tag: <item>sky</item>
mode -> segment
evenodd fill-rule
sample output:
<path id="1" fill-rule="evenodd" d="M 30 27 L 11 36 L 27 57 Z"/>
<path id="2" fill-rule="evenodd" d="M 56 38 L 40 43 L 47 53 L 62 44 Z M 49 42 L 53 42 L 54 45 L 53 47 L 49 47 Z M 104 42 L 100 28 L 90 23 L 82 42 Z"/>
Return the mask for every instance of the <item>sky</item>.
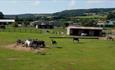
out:
<path id="1" fill-rule="evenodd" d="M 18 14 L 33 13 L 50 13 L 59 12 L 65 10 L 78 9 L 82 9 L 97 8 L 115 8 L 115 0 L 0 0 L 0 11 L 4 13 L 5 14 Z"/>

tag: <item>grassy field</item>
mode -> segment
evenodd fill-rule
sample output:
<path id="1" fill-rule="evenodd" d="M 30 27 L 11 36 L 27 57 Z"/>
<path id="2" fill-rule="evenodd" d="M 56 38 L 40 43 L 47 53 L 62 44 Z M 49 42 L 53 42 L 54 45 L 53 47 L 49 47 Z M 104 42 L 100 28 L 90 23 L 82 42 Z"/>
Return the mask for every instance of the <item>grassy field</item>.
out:
<path id="1" fill-rule="evenodd" d="M 80 40 L 80 43 L 73 43 L 72 39 L 55 39 L 58 43 L 57 47 L 63 47 L 61 48 L 52 48 L 50 42 L 49 36 L 54 36 L 54 35 L 46 33 L 42 34 L 38 33 L 28 33 L 10 32 L 0 32 L 0 70 L 115 70 L 115 41 L 98 40 L 88 39 L 87 40 L 85 39 Z M 27 39 L 30 38 L 37 38 L 41 40 L 45 40 L 48 47 L 50 47 L 51 48 L 46 48 L 45 51 L 46 55 L 41 55 L 36 53 L 20 51 L 12 50 L 4 48 L 7 45 L 14 43 L 18 39 Z"/>
<path id="2" fill-rule="evenodd" d="M 93 16 L 82 16 L 74 17 L 74 18 L 87 19 L 104 19 L 108 16 L 100 16 L 97 15 Z"/>

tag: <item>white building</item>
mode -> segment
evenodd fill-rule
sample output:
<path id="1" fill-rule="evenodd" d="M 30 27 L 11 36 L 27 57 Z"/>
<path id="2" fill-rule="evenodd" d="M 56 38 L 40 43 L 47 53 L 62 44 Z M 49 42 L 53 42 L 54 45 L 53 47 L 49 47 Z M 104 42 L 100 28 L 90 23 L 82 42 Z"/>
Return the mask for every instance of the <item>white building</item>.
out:
<path id="1" fill-rule="evenodd" d="M 8 23 L 15 22 L 15 20 L 13 19 L 0 19 L 0 23 Z"/>
<path id="2" fill-rule="evenodd" d="M 13 19 L 0 19 L 0 28 L 3 28 L 4 29 L 6 25 L 10 23 L 14 23 L 16 21 Z"/>

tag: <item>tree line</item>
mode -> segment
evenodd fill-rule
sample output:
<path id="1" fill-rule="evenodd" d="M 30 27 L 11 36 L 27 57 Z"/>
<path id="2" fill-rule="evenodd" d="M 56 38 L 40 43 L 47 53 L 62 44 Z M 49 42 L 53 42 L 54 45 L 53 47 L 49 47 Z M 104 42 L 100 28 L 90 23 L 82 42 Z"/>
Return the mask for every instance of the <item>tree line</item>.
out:
<path id="1" fill-rule="evenodd" d="M 97 24 L 99 20 L 105 20 L 103 21 L 108 20 L 115 20 L 115 13 L 113 10 L 112 12 L 108 12 L 108 14 L 106 16 L 108 17 L 104 18 L 80 18 L 66 17 L 64 15 L 58 16 L 42 16 L 32 17 L 20 18 L 19 16 L 15 16 L 15 18 L 14 18 L 16 22 L 16 23 L 13 24 L 14 27 L 17 27 L 19 23 L 20 24 L 24 24 L 22 25 L 26 27 L 31 23 L 29 22 L 36 21 L 40 21 L 38 20 L 47 21 L 54 21 L 54 20 L 59 22 L 57 23 L 61 25 L 59 26 L 67 26 L 69 24 L 68 21 L 71 21 L 71 23 L 78 23 L 79 25 L 86 26 L 96 26 L 96 24 Z M 0 19 L 3 19 L 4 17 L 4 15 L 1 11 L 0 13 Z M 89 12 L 94 11 L 92 12 L 96 12 L 99 10 L 96 9 L 92 9 L 94 10 L 89 10 Z M 81 12 L 85 10 L 78 10 L 76 10 L 80 12 L 81 11 Z M 104 12 L 106 10 L 107 11 L 109 10 L 104 9 Z M 72 15 L 71 12 L 70 14 Z"/>

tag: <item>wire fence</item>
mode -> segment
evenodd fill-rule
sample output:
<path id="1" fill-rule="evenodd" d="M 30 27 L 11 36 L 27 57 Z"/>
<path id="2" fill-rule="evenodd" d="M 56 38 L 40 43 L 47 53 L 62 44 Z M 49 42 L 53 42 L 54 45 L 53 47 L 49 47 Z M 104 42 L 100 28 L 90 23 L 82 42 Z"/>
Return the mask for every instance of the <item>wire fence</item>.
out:
<path id="1" fill-rule="evenodd" d="M 42 34 L 40 33 L 44 34 L 48 33 L 49 34 L 62 35 L 62 31 L 64 36 L 65 33 L 66 35 L 66 30 L 64 29 L 58 29 L 60 28 L 56 29 L 43 29 L 29 28 L 7 28 L 5 29 L 0 29 L 0 32 L 14 32 L 27 33 L 37 33 Z"/>
<path id="2" fill-rule="evenodd" d="M 16 32 L 29 33 L 39 33 L 43 30 L 36 29 L 24 28 L 7 28 L 5 29 L 0 29 L 0 32 Z"/>

